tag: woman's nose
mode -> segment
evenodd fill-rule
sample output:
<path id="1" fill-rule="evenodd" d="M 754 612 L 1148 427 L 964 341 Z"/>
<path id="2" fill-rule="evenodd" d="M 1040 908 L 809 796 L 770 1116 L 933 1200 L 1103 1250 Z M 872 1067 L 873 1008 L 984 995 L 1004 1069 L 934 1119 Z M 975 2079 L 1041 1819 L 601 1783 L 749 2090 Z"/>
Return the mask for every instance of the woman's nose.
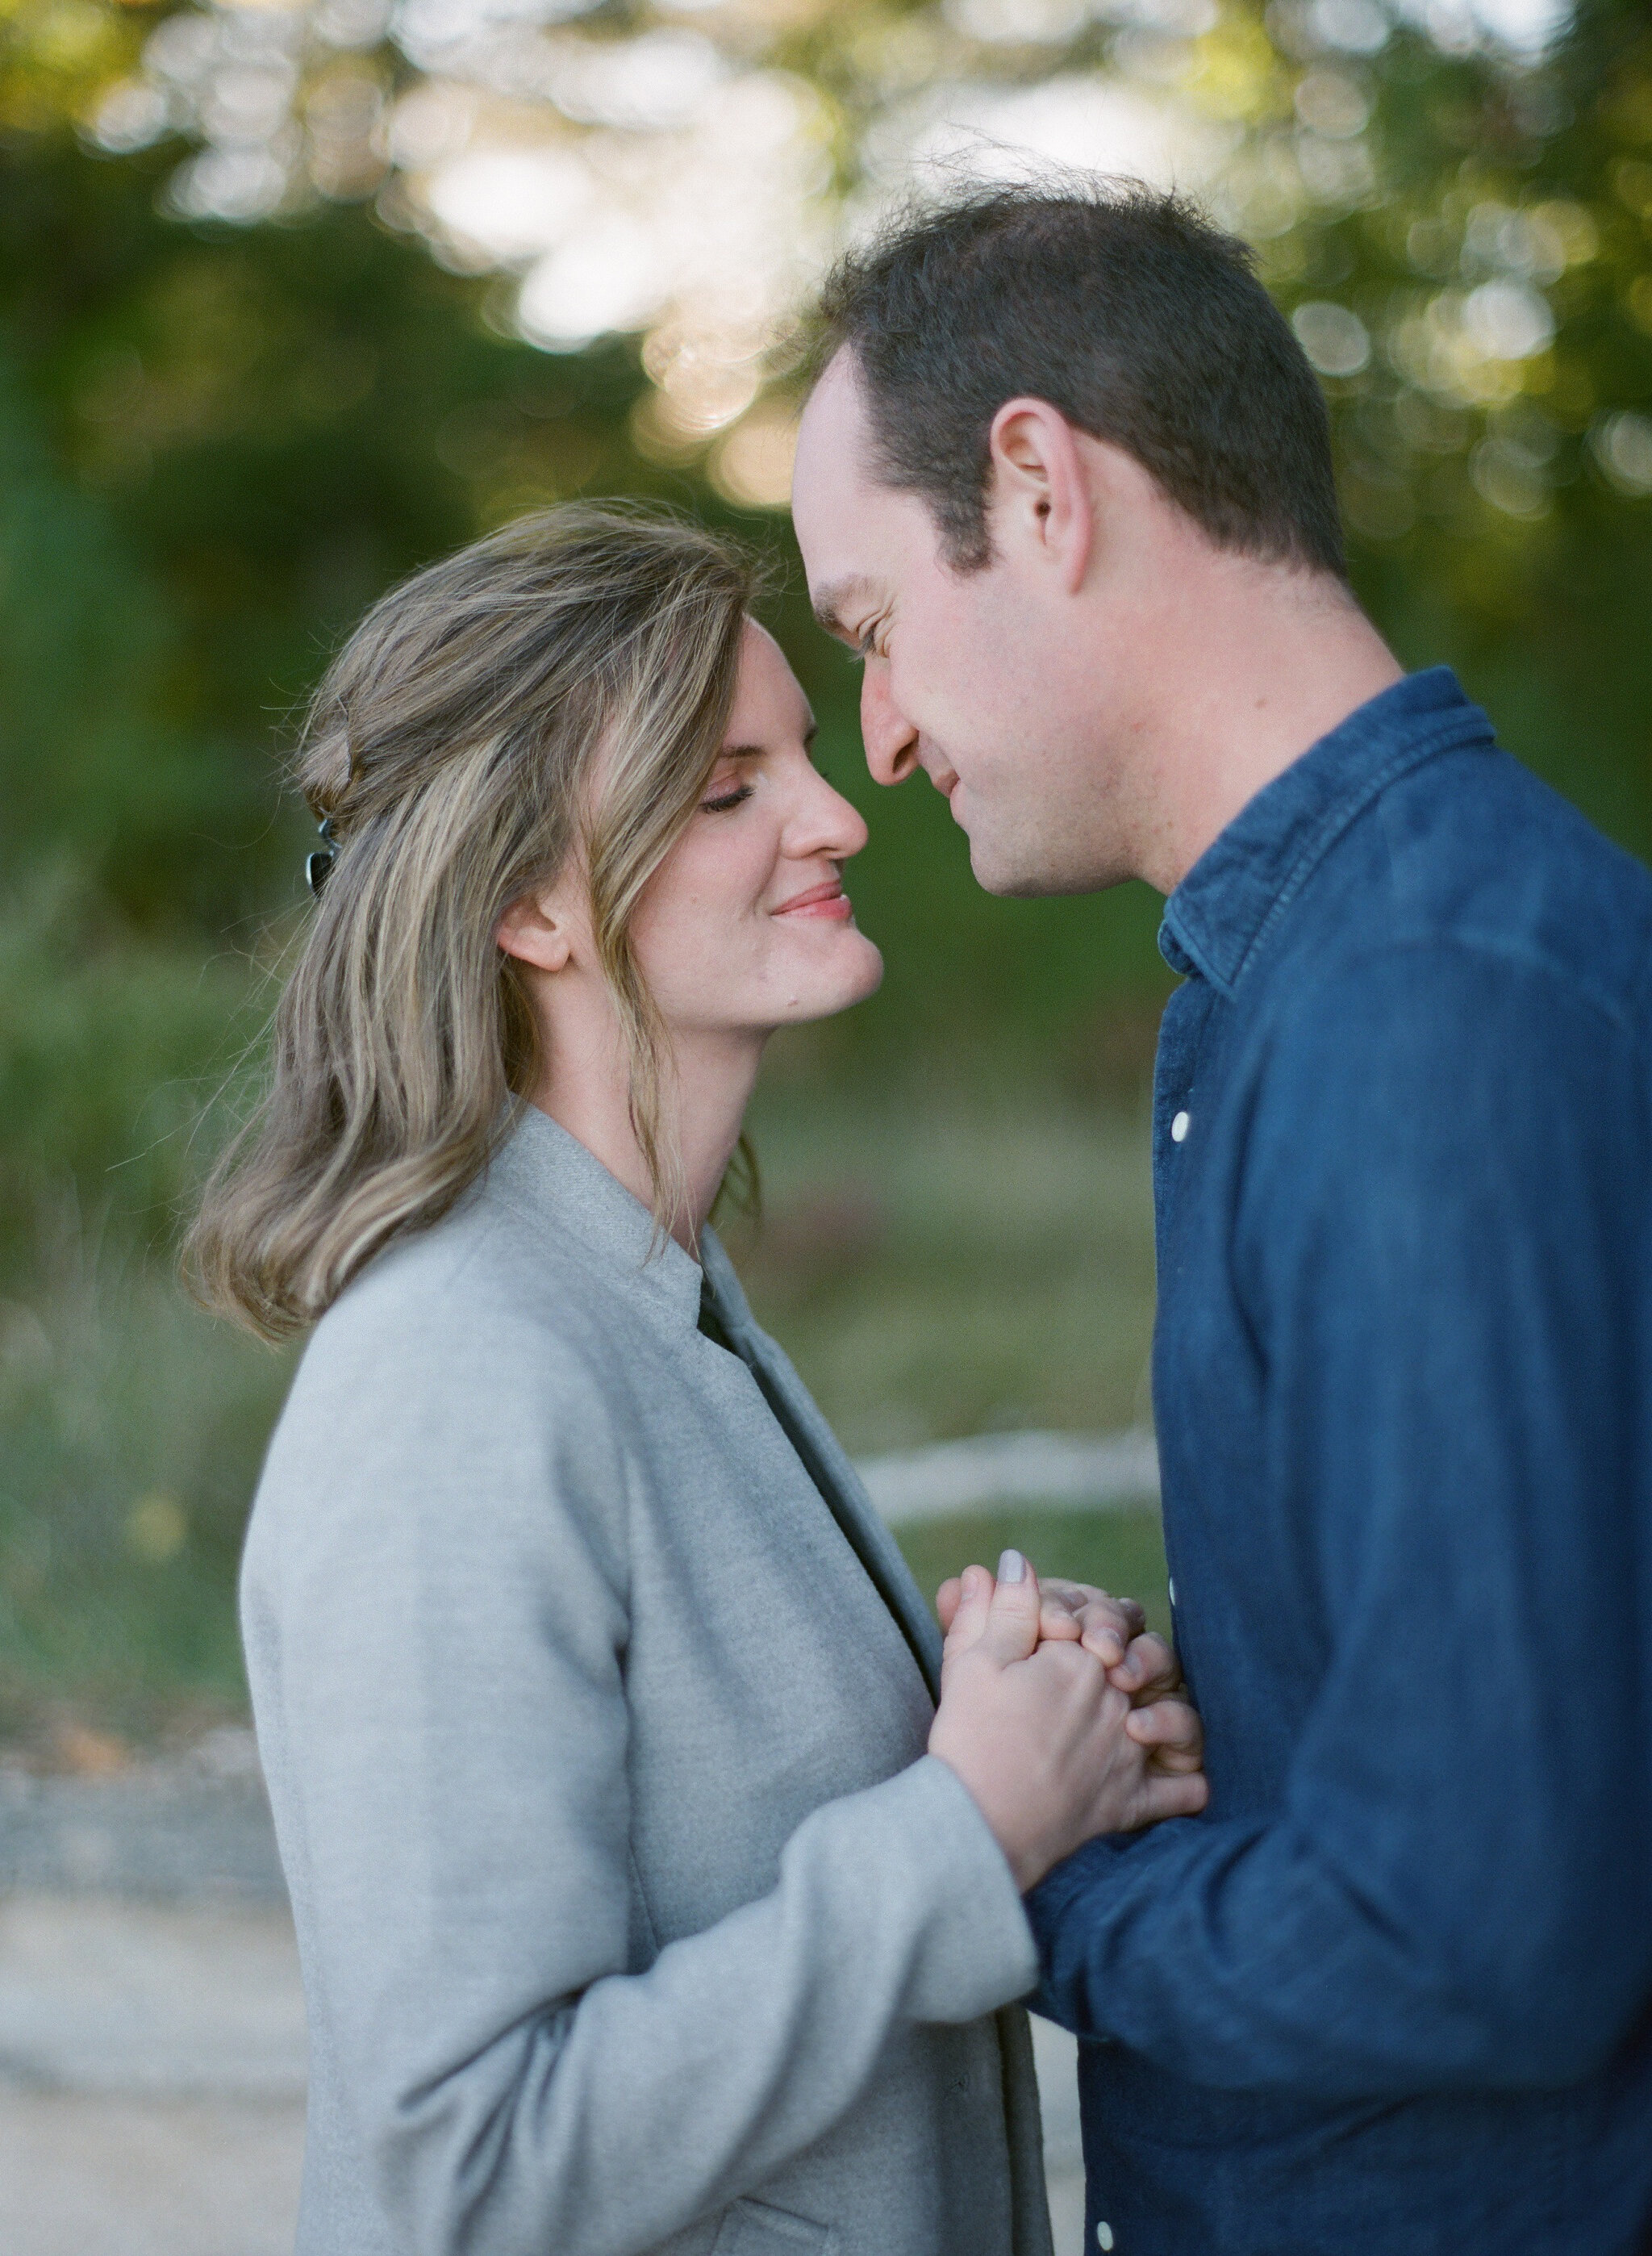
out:
<path id="1" fill-rule="evenodd" d="M 863 850 L 868 839 L 868 827 L 859 810 L 811 766 L 805 797 L 786 825 L 782 850 L 791 858 L 803 859 L 823 855 L 836 861 L 848 860 Z"/>
<path id="2" fill-rule="evenodd" d="M 880 659 L 867 659 L 861 684 L 861 725 L 864 749 L 870 773 L 880 785 L 895 785 L 907 779 L 917 768 L 918 731 L 902 714 L 890 692 L 888 664 Z"/>

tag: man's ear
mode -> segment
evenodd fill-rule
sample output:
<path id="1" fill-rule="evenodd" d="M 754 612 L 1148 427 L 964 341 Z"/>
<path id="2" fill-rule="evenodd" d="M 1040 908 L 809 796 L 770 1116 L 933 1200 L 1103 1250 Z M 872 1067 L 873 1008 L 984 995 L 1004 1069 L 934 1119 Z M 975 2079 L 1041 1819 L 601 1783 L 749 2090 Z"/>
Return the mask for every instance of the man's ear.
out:
<path id="1" fill-rule="evenodd" d="M 504 954 L 545 972 L 557 972 L 565 968 L 573 950 L 567 920 L 553 893 L 542 896 L 526 895 L 511 905 L 502 917 L 496 932 L 496 943 Z"/>
<path id="2" fill-rule="evenodd" d="M 1058 569 L 1065 592 L 1075 593 L 1085 579 L 1095 536 L 1095 498 L 1073 428 L 1058 409 L 1037 398 L 1016 398 L 999 407 L 989 433 L 990 504 L 995 546 L 1027 543 Z"/>

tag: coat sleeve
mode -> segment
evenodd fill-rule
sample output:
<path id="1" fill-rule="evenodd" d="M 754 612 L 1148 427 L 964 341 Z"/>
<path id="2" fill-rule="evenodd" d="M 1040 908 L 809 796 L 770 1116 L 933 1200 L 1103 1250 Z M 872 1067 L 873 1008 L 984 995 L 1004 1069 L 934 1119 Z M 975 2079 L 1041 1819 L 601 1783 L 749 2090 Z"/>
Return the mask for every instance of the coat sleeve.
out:
<path id="1" fill-rule="evenodd" d="M 631 2256 L 728 2203 L 826 2133 L 868 2084 L 887 2038 L 903 2021 L 967 2021 L 1027 1992 L 1037 1971 L 1030 1934 L 1005 1859 L 960 1782 L 934 1759 L 813 1813 L 789 1840 L 771 1892 L 657 1956 L 636 1945 L 627 1783 L 625 1456 L 590 1374 L 546 1382 L 543 1343 L 471 1324 L 425 1342 L 401 1334 L 388 1367 L 370 1322 L 320 1331 L 271 1452 L 243 1571 L 243 1615 L 257 1722 L 299 1929 L 313 2036 L 404 2244 L 418 2256 Z M 532 1415 L 499 1413 L 516 1391 Z"/>
<path id="2" fill-rule="evenodd" d="M 1431 943 L 1366 965 L 1304 1008 L 1270 1059 L 1253 1118 L 1231 1257 L 1267 1397 L 1269 1509 L 1297 1532 L 1320 1597 L 1315 1622 L 1279 1621 L 1279 1636 L 1323 1640 L 1325 1664 L 1276 1812 L 1171 1823 L 1121 1852 L 1096 1843 L 1049 1878 L 1031 1905 L 1046 1971 L 1041 2005 L 1082 2034 L 1117 2039 L 1195 2082 L 1376 2100 L 1426 2090 L 1559 2087 L 1604 2065 L 1652 1997 L 1652 1774 L 1645 1759 L 1648 1690 L 1648 1078 L 1633 1032 L 1537 964 Z"/>

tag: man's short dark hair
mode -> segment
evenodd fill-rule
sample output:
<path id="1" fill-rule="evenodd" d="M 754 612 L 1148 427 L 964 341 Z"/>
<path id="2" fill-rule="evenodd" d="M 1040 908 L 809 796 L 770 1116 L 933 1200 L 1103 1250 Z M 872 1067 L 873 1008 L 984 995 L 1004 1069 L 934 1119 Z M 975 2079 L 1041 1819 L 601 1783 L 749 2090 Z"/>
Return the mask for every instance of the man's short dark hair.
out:
<path id="1" fill-rule="evenodd" d="M 979 568 L 992 554 L 987 517 L 990 424 L 1003 401 L 1024 394 L 1051 403 L 1078 428 L 1128 451 L 1219 546 L 1346 577 L 1325 400 L 1291 328 L 1255 276 L 1250 251 L 1181 200 L 1135 184 L 1073 185 L 989 187 L 899 222 L 836 267 L 823 293 L 817 366 L 847 346 L 866 396 L 879 476 L 927 500 L 954 569 Z"/>

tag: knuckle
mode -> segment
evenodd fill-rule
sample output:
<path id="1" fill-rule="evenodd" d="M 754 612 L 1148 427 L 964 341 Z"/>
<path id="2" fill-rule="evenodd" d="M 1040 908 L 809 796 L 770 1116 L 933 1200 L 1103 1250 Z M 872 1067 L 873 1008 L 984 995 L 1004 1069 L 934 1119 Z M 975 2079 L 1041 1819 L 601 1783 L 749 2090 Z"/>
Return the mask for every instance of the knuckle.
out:
<path id="1" fill-rule="evenodd" d="M 1037 1658 L 1043 1661 L 1053 1685 L 1059 1688 L 1065 1697 L 1070 1697 L 1082 1688 L 1089 1671 L 1094 1665 L 1081 1646 L 1075 1642 L 1065 1641 L 1040 1648 Z"/>

